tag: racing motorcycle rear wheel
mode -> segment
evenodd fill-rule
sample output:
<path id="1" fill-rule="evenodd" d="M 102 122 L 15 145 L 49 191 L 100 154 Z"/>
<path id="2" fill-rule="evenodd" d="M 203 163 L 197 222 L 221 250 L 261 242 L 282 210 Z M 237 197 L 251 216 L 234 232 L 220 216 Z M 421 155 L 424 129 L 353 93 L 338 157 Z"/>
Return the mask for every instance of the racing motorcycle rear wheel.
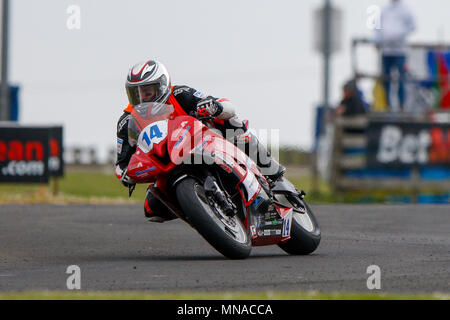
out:
<path id="1" fill-rule="evenodd" d="M 291 232 L 291 238 L 285 242 L 278 244 L 281 249 L 292 255 L 308 255 L 317 249 L 321 239 L 321 232 L 317 221 L 310 207 L 304 202 L 305 213 L 293 212 Z"/>
<path id="2" fill-rule="evenodd" d="M 204 188 L 199 182 L 192 178 L 186 178 L 179 183 L 176 188 L 176 195 L 182 210 L 191 224 L 207 242 L 223 255 L 231 259 L 244 259 L 249 256 L 252 248 L 250 237 L 244 225 L 237 215 L 231 217 L 227 216 L 217 204 L 211 199 L 206 196 Z"/>

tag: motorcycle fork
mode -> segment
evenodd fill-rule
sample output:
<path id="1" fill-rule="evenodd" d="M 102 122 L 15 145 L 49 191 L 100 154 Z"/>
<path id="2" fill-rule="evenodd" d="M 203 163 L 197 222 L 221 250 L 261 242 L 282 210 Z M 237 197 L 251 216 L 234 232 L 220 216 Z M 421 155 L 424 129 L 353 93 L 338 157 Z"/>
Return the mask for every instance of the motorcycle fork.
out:
<path id="1" fill-rule="evenodd" d="M 204 184 L 204 188 L 206 195 L 213 198 L 225 213 L 228 216 L 232 217 L 237 214 L 237 209 L 233 202 L 229 200 L 229 196 L 226 192 L 223 187 L 221 188 L 213 176 L 209 175 L 205 180 Z"/>

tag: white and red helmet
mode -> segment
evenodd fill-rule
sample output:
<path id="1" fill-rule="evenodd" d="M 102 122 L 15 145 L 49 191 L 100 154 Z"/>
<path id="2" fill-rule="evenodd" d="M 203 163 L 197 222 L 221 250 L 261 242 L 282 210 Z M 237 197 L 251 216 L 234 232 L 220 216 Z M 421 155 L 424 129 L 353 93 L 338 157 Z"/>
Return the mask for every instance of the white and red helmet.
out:
<path id="1" fill-rule="evenodd" d="M 134 106 L 147 102 L 165 103 L 171 94 L 171 81 L 169 73 L 163 64 L 155 60 L 148 60 L 148 61 L 135 64 L 130 68 L 125 86 L 130 104 Z"/>

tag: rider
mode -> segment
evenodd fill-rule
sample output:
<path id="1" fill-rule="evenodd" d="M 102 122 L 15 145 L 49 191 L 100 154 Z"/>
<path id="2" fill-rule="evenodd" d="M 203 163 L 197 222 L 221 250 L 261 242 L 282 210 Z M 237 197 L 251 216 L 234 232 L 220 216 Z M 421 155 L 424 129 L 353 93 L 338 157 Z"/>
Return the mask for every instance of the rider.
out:
<path id="1" fill-rule="evenodd" d="M 240 130 L 241 136 L 245 136 L 247 143 L 256 143 L 257 148 L 251 148 L 247 145 L 246 150 L 258 150 L 257 154 L 253 157 L 263 173 L 267 173 L 266 177 L 274 181 L 281 177 L 286 169 L 273 159 L 267 151 L 247 129 L 246 123 L 238 119 L 230 102 L 226 99 L 219 99 L 187 86 L 171 86 L 171 81 L 169 73 L 163 64 L 154 59 L 133 65 L 128 74 L 125 86 L 129 102 L 118 122 L 117 129 L 117 152 L 116 175 L 126 187 L 135 183 L 126 174 L 126 168 L 137 146 L 131 146 L 128 140 L 128 123 L 133 107 L 146 102 L 150 102 L 168 104 L 174 107 L 173 115 L 177 116 L 195 113 L 197 115 L 214 117 L 214 126 L 221 131 L 223 136 L 226 129 Z M 152 222 L 162 222 L 175 218 L 164 205 L 147 190 L 144 208 L 146 217 Z M 266 157 L 266 161 L 262 162 L 261 157 Z"/>

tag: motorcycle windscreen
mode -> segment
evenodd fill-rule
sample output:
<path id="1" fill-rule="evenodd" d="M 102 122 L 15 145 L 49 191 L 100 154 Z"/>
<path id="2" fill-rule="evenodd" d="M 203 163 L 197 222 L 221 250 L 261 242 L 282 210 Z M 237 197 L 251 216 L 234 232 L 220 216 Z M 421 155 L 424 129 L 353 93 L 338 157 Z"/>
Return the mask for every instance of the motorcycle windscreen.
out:
<path id="1" fill-rule="evenodd" d="M 158 121 L 165 120 L 169 119 L 174 110 L 174 106 L 158 103 L 144 103 L 134 107 L 129 116 L 128 127 L 128 138 L 130 146 L 134 146 L 137 144 L 138 138 L 142 131 L 151 124 Z M 151 139 L 150 135 L 148 138 Z"/>

